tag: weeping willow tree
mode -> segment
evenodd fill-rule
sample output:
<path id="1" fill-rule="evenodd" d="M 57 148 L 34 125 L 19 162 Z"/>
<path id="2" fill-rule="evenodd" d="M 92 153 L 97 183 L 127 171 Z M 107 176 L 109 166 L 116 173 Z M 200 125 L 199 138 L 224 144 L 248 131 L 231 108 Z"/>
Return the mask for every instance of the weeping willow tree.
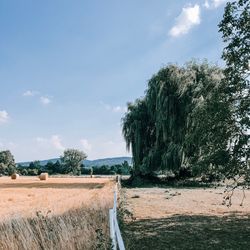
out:
<path id="1" fill-rule="evenodd" d="M 231 119 L 229 102 L 225 102 L 224 88 L 221 80 L 223 76 L 221 69 L 216 66 L 210 65 L 206 62 L 200 64 L 195 62 L 191 62 L 182 67 L 175 65 L 169 65 L 163 68 L 149 80 L 145 97 L 136 101 L 133 105 L 131 102 L 128 106 L 128 111 L 123 119 L 123 133 L 128 149 L 131 149 L 134 161 L 134 171 L 133 176 L 143 176 L 153 175 L 156 171 L 163 170 L 169 170 L 177 174 L 183 169 L 191 169 L 197 173 L 212 171 L 218 169 L 229 161 L 228 148 L 228 142 L 230 135 L 230 129 Z"/>
<path id="2" fill-rule="evenodd" d="M 147 107 L 145 99 L 137 99 L 134 104 L 130 103 L 128 105 L 128 111 L 126 115 L 123 119 L 123 134 L 126 139 L 127 150 L 132 150 L 134 167 L 134 175 L 140 175 L 143 164 L 144 156 L 148 154 L 152 144 L 153 143 L 152 136 L 153 127 L 149 120 L 150 118 Z"/>

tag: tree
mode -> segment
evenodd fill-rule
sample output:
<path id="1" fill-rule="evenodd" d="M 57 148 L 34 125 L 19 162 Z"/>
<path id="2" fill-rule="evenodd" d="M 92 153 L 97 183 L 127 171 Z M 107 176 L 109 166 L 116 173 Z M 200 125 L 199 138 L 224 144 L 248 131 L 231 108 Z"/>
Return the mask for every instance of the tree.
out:
<path id="1" fill-rule="evenodd" d="M 53 168 L 55 173 L 61 173 L 59 174 L 63 173 L 63 169 L 61 164 L 59 160 L 57 160 L 54 164 Z"/>
<path id="2" fill-rule="evenodd" d="M 231 108 L 231 104 L 227 102 L 225 85 L 224 84 L 223 77 L 224 79 L 223 70 L 215 66 L 209 65 L 205 63 L 197 67 L 195 64 L 190 66 L 195 73 L 197 83 L 194 82 L 193 87 L 190 89 L 192 94 L 190 95 L 192 100 L 189 109 L 187 117 L 187 127 L 185 132 L 184 145 L 184 151 L 185 157 L 183 163 L 186 166 L 191 166 L 193 174 L 204 174 L 208 175 L 212 178 L 222 176 L 222 172 L 226 169 L 230 161 L 230 156 L 228 146 L 229 140 L 230 142 L 233 123 Z"/>
<path id="3" fill-rule="evenodd" d="M 229 103 L 225 101 L 224 88 L 222 84 L 223 73 L 221 69 L 216 66 L 210 65 L 206 62 L 200 64 L 193 61 L 182 67 L 175 65 L 169 65 L 163 68 L 149 80 L 148 86 L 145 97 L 138 100 L 133 104 L 128 104 L 128 111 L 123 119 L 123 134 L 127 144 L 127 148 L 132 150 L 133 160 L 134 165 L 132 177 L 139 176 L 143 178 L 153 177 L 155 172 L 161 170 L 168 170 L 173 172 L 177 176 L 188 173 L 187 168 L 197 173 L 208 172 L 212 169 L 218 169 L 228 161 L 228 149 L 229 133 L 231 121 L 231 117 Z"/>
<path id="4" fill-rule="evenodd" d="M 77 174 L 81 173 L 81 164 L 83 160 L 87 158 L 87 156 L 84 152 L 74 149 L 67 149 L 66 151 L 65 149 L 63 156 L 59 157 L 61 158 L 61 161 L 64 166 L 67 173 L 72 173 L 76 175 Z"/>
<path id="5" fill-rule="evenodd" d="M 150 132 L 151 134 L 150 119 L 146 104 L 145 99 L 137 99 L 134 104 L 128 102 L 128 111 L 125 116 L 122 120 L 123 124 L 123 135 L 126 141 L 127 149 L 132 151 L 133 158 L 134 170 L 132 174 L 136 176 L 141 175 L 142 171 L 146 175 L 147 168 L 143 170 L 143 162 L 144 156 L 148 154 L 148 150 L 150 149 L 151 144 L 150 140 L 151 140 Z"/>
<path id="6" fill-rule="evenodd" d="M 224 82 L 227 92 L 227 100 L 232 106 L 232 115 L 234 122 L 230 144 L 231 163 L 229 168 L 228 175 L 232 176 L 237 175 L 244 175 L 246 179 L 250 177 L 249 168 L 250 144 L 250 84 L 249 80 L 250 72 L 250 0 L 239 0 L 238 1 L 228 2 L 226 6 L 223 18 L 219 25 L 219 30 L 222 34 L 223 41 L 226 43 L 222 56 L 226 64 L 224 72 L 225 77 Z"/>
<path id="7" fill-rule="evenodd" d="M 21 174 L 25 176 L 28 175 L 28 170 L 25 168 L 20 167 L 19 170 L 21 173 Z"/>
<path id="8" fill-rule="evenodd" d="M 31 169 L 33 168 L 28 168 L 28 175 L 33 176 L 37 176 L 40 172 L 37 168 Z"/>
<path id="9" fill-rule="evenodd" d="M 13 174 L 16 170 L 16 167 L 14 157 L 9 150 L 5 150 L 7 151 L 1 151 L 0 154 L 0 173 L 2 174 L 9 175 Z"/>
<path id="10" fill-rule="evenodd" d="M 121 165 L 120 168 L 117 169 L 119 170 L 118 174 L 126 174 L 126 175 L 130 174 L 131 170 L 131 166 L 129 165 L 128 161 L 124 161 Z"/>
<path id="11" fill-rule="evenodd" d="M 40 161 L 36 160 L 37 161 L 30 162 L 29 167 L 31 169 L 40 169 L 41 168 Z"/>
<path id="12" fill-rule="evenodd" d="M 7 171 L 6 172 L 6 168 L 5 164 L 1 163 L 0 164 L 0 175 L 5 175 Z"/>
<path id="13" fill-rule="evenodd" d="M 53 174 L 57 173 L 56 172 L 54 168 L 54 163 L 50 161 L 46 163 L 45 168 L 51 176 L 51 174 Z"/>

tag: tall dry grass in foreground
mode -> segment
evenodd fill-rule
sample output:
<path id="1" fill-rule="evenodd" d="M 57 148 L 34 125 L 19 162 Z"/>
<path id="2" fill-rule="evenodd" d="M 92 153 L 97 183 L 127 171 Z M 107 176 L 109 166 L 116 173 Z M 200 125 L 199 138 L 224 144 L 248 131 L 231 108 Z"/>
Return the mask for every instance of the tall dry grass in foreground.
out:
<path id="1" fill-rule="evenodd" d="M 19 250 L 56 249 L 61 250 L 65 249 L 69 250 L 78 249 L 109 249 L 109 243 L 108 212 L 108 204 L 95 204 L 95 207 L 83 207 L 70 210 L 60 215 L 56 215 L 50 216 L 50 214 L 45 215 L 38 212 L 36 217 L 30 218 L 15 218 L 4 221 L 0 223 L 0 249 L 9 250 Z"/>

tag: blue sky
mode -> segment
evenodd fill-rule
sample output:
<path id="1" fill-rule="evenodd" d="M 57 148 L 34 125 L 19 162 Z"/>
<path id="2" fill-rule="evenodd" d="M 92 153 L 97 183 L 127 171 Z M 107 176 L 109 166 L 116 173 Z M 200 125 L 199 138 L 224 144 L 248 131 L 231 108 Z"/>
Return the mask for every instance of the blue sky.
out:
<path id="1" fill-rule="evenodd" d="M 181 64 L 193 58 L 202 59 L 206 58 L 210 61 L 223 65 L 220 57 L 223 46 L 217 26 L 223 15 L 225 0 L 192 0 L 188 1 L 178 0 L 129 0 L 125 1 L 115 0 L 100 1 L 94 0 L 45 0 L 41 1 L 23 0 L 0 0 L 0 85 L 1 89 L 0 108 L 0 150 L 9 149 L 14 154 L 16 161 L 41 160 L 60 156 L 65 148 L 77 148 L 86 152 L 90 159 L 130 155 L 126 150 L 121 133 L 121 120 L 126 110 L 126 103 L 143 95 L 149 78 L 168 62 Z"/>

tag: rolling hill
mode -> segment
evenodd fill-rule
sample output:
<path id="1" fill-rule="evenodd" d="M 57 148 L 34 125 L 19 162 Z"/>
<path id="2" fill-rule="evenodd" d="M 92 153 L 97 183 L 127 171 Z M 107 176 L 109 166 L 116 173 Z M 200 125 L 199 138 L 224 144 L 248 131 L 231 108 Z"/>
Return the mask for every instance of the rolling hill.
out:
<path id="1" fill-rule="evenodd" d="M 116 157 L 112 158 L 107 158 L 92 160 L 84 160 L 83 163 L 86 167 L 97 166 L 101 166 L 106 165 L 110 166 L 118 164 L 122 164 L 125 161 L 127 161 L 129 165 L 132 165 L 132 158 L 130 157 Z M 60 158 L 52 158 L 54 159 L 43 160 L 39 161 L 41 166 L 43 166 L 50 162 L 54 163 L 59 160 L 60 162 Z M 27 166 L 31 163 L 29 162 L 20 162 L 16 164 L 18 165 Z"/>

